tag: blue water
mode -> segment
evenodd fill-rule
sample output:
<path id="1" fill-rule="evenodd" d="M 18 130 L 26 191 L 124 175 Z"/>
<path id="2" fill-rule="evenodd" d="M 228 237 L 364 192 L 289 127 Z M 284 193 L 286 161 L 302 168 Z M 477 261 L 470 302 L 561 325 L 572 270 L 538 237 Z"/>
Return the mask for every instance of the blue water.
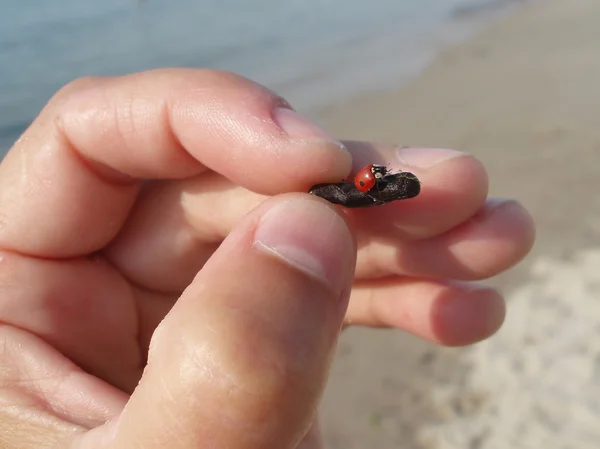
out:
<path id="1" fill-rule="evenodd" d="M 82 0 L 3 0 L 0 9 L 0 154 L 4 153 L 31 121 L 55 91 L 70 80 L 85 75 L 112 75 L 165 66 L 208 67 L 234 71 L 264 84 L 280 93 L 299 109 L 315 108 L 365 89 L 379 89 L 387 83 L 395 84 L 418 71 L 433 55 L 440 46 L 458 38 L 472 28 L 473 21 L 452 14 L 487 0 L 339 0 Z"/>

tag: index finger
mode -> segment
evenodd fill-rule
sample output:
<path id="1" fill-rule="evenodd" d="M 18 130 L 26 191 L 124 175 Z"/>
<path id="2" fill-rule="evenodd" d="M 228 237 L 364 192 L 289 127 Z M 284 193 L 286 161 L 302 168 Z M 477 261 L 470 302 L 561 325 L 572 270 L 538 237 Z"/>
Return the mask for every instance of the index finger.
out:
<path id="1" fill-rule="evenodd" d="M 0 248 L 41 257 L 69 257 L 86 254 L 102 248 L 115 236 L 124 222 L 136 198 L 141 179 L 184 178 L 212 168 L 248 189 L 267 194 L 306 189 L 316 182 L 339 181 L 351 170 L 351 156 L 342 145 L 289 109 L 286 102 L 265 88 L 233 74 L 203 70 L 169 69 L 112 78 L 90 78 L 73 83 L 58 93 L 14 146 L 0 166 Z"/>

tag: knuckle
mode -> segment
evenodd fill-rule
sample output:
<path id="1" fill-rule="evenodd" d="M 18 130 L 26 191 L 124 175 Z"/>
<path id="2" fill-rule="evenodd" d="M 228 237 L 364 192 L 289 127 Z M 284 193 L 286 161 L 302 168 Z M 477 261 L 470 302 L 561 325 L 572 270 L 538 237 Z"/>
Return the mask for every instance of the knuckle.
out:
<path id="1" fill-rule="evenodd" d="M 214 89 L 214 93 L 222 93 L 226 98 L 231 94 L 245 104 L 254 103 L 262 104 L 272 108 L 276 106 L 291 107 L 288 101 L 275 92 L 259 83 L 236 73 L 227 71 L 206 69 L 196 72 L 197 76 L 193 76 L 189 78 L 190 83 L 189 88 L 195 92 L 200 84 L 202 87 L 201 91 L 205 92 L 209 89 Z"/>
<path id="2" fill-rule="evenodd" d="M 79 95 L 83 92 L 101 83 L 103 79 L 102 77 L 86 76 L 72 80 L 57 91 L 51 100 L 51 102 L 57 102 L 61 103 L 68 99 Z"/>

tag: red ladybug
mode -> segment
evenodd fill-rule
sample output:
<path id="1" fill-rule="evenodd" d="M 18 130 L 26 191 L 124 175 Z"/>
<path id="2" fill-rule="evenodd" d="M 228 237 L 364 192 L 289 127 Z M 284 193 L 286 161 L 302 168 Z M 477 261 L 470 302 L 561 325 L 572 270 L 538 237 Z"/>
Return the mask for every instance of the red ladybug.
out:
<path id="1" fill-rule="evenodd" d="M 357 172 L 354 182 L 357 189 L 362 192 L 367 192 L 373 188 L 376 184 L 377 180 L 383 178 L 387 172 L 387 168 L 383 166 L 374 164 L 369 164 Z"/>

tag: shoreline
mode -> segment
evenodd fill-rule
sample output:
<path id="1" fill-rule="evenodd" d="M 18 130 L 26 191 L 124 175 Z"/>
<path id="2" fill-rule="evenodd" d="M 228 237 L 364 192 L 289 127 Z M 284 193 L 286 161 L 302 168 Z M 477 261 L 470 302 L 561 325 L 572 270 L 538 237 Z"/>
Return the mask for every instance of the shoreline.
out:
<path id="1" fill-rule="evenodd" d="M 504 328 L 489 340 L 468 348 L 441 348 L 398 332 L 352 328 L 342 335 L 322 413 L 327 444 L 333 449 L 383 448 L 438 449 L 473 447 L 488 449 L 500 447 L 559 449 L 577 442 L 582 449 L 600 448 L 600 433 L 594 424 L 600 420 L 600 407 L 588 399 L 598 392 L 596 359 L 600 336 L 597 325 L 598 265 L 600 258 L 600 133 L 597 121 L 600 111 L 600 29 L 595 18 L 600 17 L 600 3 L 593 0 L 547 0 L 527 4 L 491 24 L 471 39 L 444 50 L 418 77 L 393 89 L 361 94 L 323 109 L 312 115 L 331 133 L 345 139 L 382 141 L 421 147 L 445 147 L 468 151 L 482 161 L 490 175 L 490 196 L 516 198 L 532 212 L 537 228 L 537 240 L 532 252 L 521 264 L 487 282 L 505 292 L 508 312 Z"/>
<path id="2" fill-rule="evenodd" d="M 5 34 L 3 43 L 7 45 L 4 60 L 8 69 L 0 78 L 5 94 L 0 104 L 0 151 L 7 150 L 37 115 L 48 99 L 61 87 L 80 76 L 117 75 L 161 67 L 204 67 L 233 71 L 261 83 L 284 96 L 299 110 L 311 112 L 345 100 L 358 92 L 392 89 L 417 77 L 435 58 L 438 53 L 449 45 L 463 41 L 496 18 L 510 12 L 516 0 L 432 0 L 429 10 L 411 6 L 416 0 L 399 5 L 383 5 L 367 17 L 350 14 L 339 19 L 346 27 L 336 28 L 335 12 L 330 5 L 316 35 L 301 33 L 302 27 L 296 29 L 298 43 L 283 31 L 283 42 L 278 44 L 273 32 L 250 44 L 250 51 L 233 50 L 218 36 L 213 46 L 183 44 L 175 32 L 149 33 L 147 27 L 165 20 L 175 23 L 179 17 L 173 9 L 166 18 L 150 5 L 140 10 L 124 8 L 124 21 L 111 39 L 123 40 L 125 48 L 113 57 L 107 53 L 105 36 L 97 30 L 88 31 L 75 27 L 71 31 L 81 45 L 65 49 L 60 38 L 65 38 L 63 27 L 55 30 L 50 22 L 35 28 L 36 33 L 19 38 L 20 26 L 15 24 L 14 33 Z M 45 59 L 25 58 L 20 48 L 29 48 L 35 53 L 44 33 L 48 33 L 49 46 Z M 65 63 L 48 65 L 48 58 L 54 58 Z M 102 17 L 88 16 L 102 24 Z M 89 59 L 89 51 L 96 52 L 96 58 Z M 335 28 L 328 31 L 327 22 Z M 100 8 L 95 13 L 107 12 Z"/>
<path id="3" fill-rule="evenodd" d="M 345 44 L 331 50 L 339 61 L 341 74 L 334 73 L 330 66 L 323 70 L 319 69 L 319 58 L 313 61 L 314 67 L 309 68 L 300 76 L 290 79 L 270 80 L 259 77 L 255 79 L 282 95 L 295 107 L 309 115 L 318 115 L 332 106 L 344 103 L 357 97 L 385 92 L 408 84 L 418 77 L 447 49 L 468 41 L 472 39 L 489 26 L 513 13 L 518 13 L 519 8 L 542 0 L 474 0 L 473 2 L 457 6 L 434 19 L 415 25 L 403 25 L 404 31 L 381 29 L 381 35 L 372 35 L 364 41 L 355 41 L 359 48 L 350 48 Z M 355 59 L 365 57 L 360 64 L 356 64 Z"/>
<path id="4" fill-rule="evenodd" d="M 575 226 L 576 232 L 556 238 L 541 231 L 535 251 L 541 248 L 562 254 L 573 248 L 585 247 L 599 226 L 587 226 L 587 219 L 573 223 L 570 217 L 588 215 L 582 203 L 571 201 L 562 185 L 568 185 L 574 198 L 587 198 L 590 185 L 597 184 L 596 167 L 584 164 L 579 173 L 570 159 L 574 151 L 586 158 L 597 155 L 600 147 L 600 130 L 592 121 L 600 108 L 600 88 L 595 88 L 600 75 L 600 64 L 592 38 L 600 35 L 593 26 L 593 14 L 600 14 L 600 4 L 596 5 L 590 0 L 576 0 L 566 7 L 559 0 L 525 3 L 516 11 L 495 21 L 469 40 L 447 48 L 416 78 L 395 88 L 359 94 L 315 111 L 312 116 L 330 132 L 344 139 L 384 141 L 402 145 L 455 148 L 469 152 L 480 158 L 490 172 L 490 195 L 516 198 L 530 208 L 537 222 L 548 223 L 553 232 Z M 568 212 L 546 208 L 548 195 L 563 205 Z M 567 20 L 579 23 L 577 28 L 556 29 L 557 25 Z M 561 173 L 561 183 L 557 182 L 555 173 Z"/>

